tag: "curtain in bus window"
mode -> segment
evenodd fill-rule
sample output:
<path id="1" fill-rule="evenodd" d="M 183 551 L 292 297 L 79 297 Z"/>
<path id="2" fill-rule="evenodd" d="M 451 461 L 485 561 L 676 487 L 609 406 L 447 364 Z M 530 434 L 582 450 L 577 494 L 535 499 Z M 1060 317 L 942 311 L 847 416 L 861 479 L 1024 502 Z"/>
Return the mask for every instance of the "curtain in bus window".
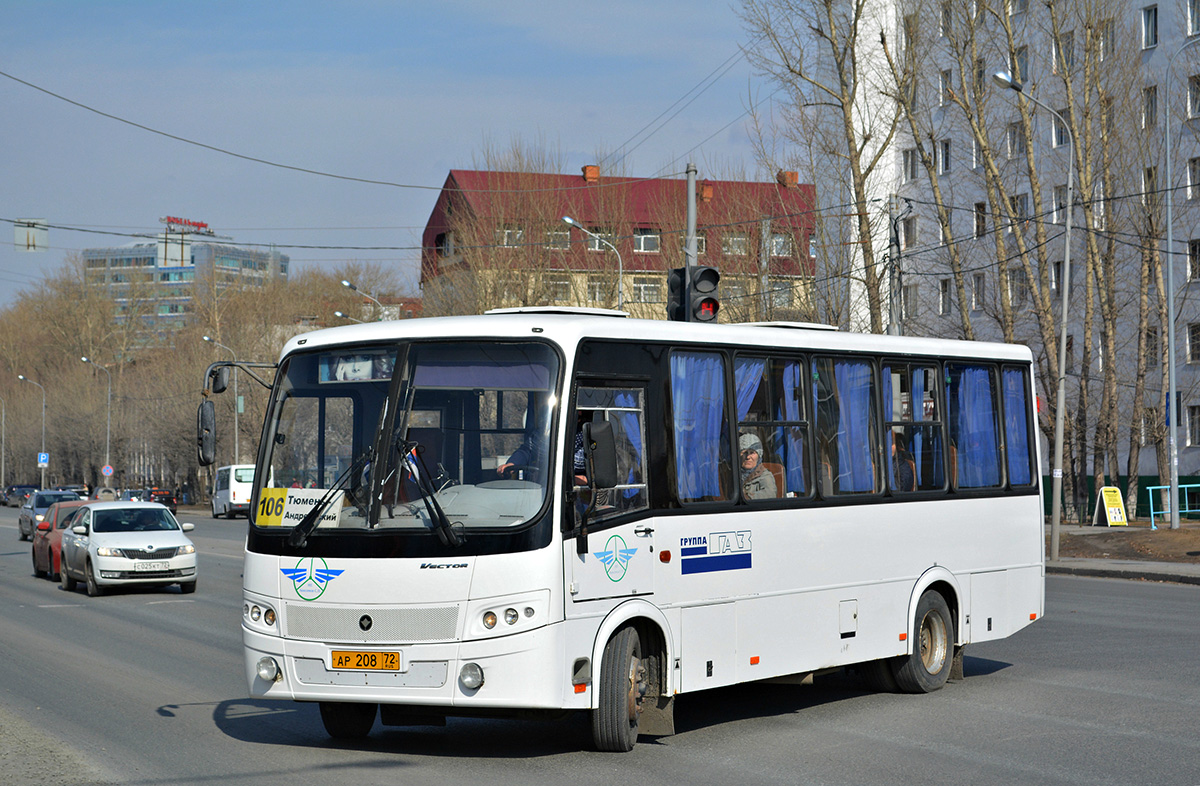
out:
<path id="1" fill-rule="evenodd" d="M 671 356 L 673 415 L 677 486 L 680 502 L 727 498 L 723 490 L 731 487 L 726 476 L 730 465 L 723 361 L 719 354 L 679 352 Z"/>
<path id="2" fill-rule="evenodd" d="M 787 491 L 802 494 L 806 493 L 804 470 L 806 452 L 804 448 L 804 431 L 800 428 L 784 428 L 786 445 L 785 468 L 787 484 Z M 800 409 L 802 392 L 801 383 L 802 368 L 800 363 L 795 361 L 782 362 L 782 378 L 784 395 L 783 420 L 794 422 L 804 419 Z"/>
<path id="3" fill-rule="evenodd" d="M 763 381 L 763 374 L 766 364 L 766 359 L 747 358 L 739 357 L 735 362 L 735 383 L 737 415 L 738 421 L 744 421 Z"/>
<path id="4" fill-rule="evenodd" d="M 1011 485 L 1027 485 L 1032 483 L 1031 458 L 1027 424 L 1028 412 L 1028 389 L 1026 377 L 1021 369 L 1005 368 L 1002 372 L 1005 415 L 1005 434 L 1006 438 L 1009 480 Z"/>
<path id="5" fill-rule="evenodd" d="M 615 411 L 610 413 L 617 433 L 615 435 L 617 444 L 629 444 L 634 455 L 630 457 L 630 464 L 625 484 L 638 485 L 644 483 L 639 473 L 643 465 L 642 434 L 639 420 L 640 412 L 624 411 Z M 615 398 L 615 406 L 640 410 L 640 403 L 633 392 L 619 392 Z M 628 488 L 623 491 L 623 497 L 628 500 L 635 497 L 643 490 L 640 488 Z"/>
<path id="6" fill-rule="evenodd" d="M 838 360 L 834 362 L 835 384 L 839 400 L 838 423 L 838 491 L 842 493 L 869 492 L 874 491 L 874 479 L 872 439 L 873 427 L 871 392 L 871 367 L 867 362 Z"/>
<path id="7" fill-rule="evenodd" d="M 949 422 L 953 444 L 957 446 L 958 487 L 963 488 L 995 487 L 1000 484 L 1000 470 L 996 423 L 996 414 L 990 369 L 980 367 L 948 365 L 950 414 Z"/>

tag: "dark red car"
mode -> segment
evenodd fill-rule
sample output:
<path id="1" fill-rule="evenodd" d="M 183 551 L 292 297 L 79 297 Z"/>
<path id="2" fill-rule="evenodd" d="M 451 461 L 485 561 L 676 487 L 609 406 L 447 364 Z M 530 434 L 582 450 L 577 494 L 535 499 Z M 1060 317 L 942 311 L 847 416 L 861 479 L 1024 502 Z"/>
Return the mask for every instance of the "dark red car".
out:
<path id="1" fill-rule="evenodd" d="M 173 515 L 177 512 L 177 502 L 174 494 L 171 490 L 165 489 L 153 488 L 148 490 L 147 495 L 143 500 L 161 504 L 168 508 Z"/>
<path id="2" fill-rule="evenodd" d="M 85 499 L 57 502 L 46 511 L 42 521 L 36 523 L 32 539 L 32 556 L 34 575 L 40 578 L 48 576 L 52 580 L 58 580 L 61 558 L 61 542 L 62 534 L 79 507 L 87 503 Z"/>

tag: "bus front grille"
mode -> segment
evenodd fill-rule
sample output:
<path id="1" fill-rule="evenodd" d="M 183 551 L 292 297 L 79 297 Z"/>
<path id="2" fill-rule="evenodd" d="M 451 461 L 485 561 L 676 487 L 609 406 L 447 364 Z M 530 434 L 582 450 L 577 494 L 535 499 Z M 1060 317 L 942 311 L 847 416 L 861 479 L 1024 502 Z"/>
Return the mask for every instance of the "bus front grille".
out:
<path id="1" fill-rule="evenodd" d="M 458 605 L 432 607 L 388 608 L 337 608 L 290 604 L 286 604 L 284 620 L 286 625 L 285 635 L 299 638 L 332 642 L 382 642 L 402 644 L 407 643 L 448 641 L 456 638 L 460 608 Z"/>

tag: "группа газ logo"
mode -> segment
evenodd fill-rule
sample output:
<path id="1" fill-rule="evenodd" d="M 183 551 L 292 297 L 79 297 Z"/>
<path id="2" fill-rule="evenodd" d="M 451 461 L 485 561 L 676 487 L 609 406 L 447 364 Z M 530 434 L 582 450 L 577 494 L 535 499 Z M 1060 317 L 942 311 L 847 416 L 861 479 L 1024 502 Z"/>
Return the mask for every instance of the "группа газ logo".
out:
<path id="1" fill-rule="evenodd" d="M 612 535 L 607 542 L 603 552 L 594 552 L 594 556 L 604 564 L 606 574 L 611 581 L 618 582 L 623 578 L 627 571 L 629 563 L 638 549 L 634 548 L 628 548 L 623 538 L 617 535 Z"/>
<path id="2" fill-rule="evenodd" d="M 300 560 L 294 568 L 281 568 L 282 572 L 293 582 L 296 593 L 300 598 L 309 601 L 314 600 L 322 595 L 328 583 L 343 573 L 341 569 L 330 569 L 322 558 L 308 558 Z"/>

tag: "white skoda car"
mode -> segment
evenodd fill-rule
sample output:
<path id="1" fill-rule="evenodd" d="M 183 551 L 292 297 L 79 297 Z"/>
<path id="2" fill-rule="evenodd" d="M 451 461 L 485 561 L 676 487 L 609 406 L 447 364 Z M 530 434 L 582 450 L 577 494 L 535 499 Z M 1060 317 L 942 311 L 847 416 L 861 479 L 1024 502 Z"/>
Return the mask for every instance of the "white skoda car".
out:
<path id="1" fill-rule="evenodd" d="M 155 503 L 127 502 L 94 502 L 82 507 L 63 534 L 60 577 L 64 590 L 73 591 L 77 582 L 84 582 L 90 596 L 102 595 L 106 587 L 125 585 L 179 585 L 183 593 L 195 592 L 197 577 L 197 556 L 194 544 L 184 533 L 194 529 L 193 523 L 180 525 L 165 506 Z"/>

